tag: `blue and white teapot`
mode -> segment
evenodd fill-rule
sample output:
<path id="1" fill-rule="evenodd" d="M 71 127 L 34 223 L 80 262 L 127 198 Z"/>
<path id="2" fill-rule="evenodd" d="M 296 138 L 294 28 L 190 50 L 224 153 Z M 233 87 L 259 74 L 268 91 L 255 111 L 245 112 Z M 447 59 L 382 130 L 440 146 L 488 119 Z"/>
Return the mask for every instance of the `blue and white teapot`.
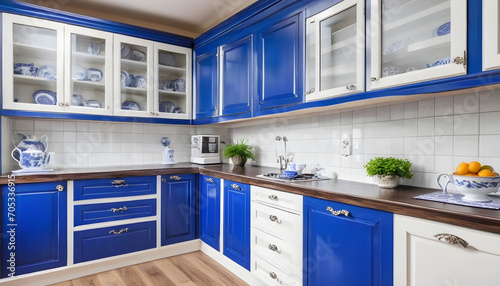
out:
<path id="1" fill-rule="evenodd" d="M 53 153 L 52 152 L 48 153 L 46 152 L 48 147 L 48 137 L 45 135 L 41 136 L 40 140 L 37 140 L 36 137 L 31 138 L 23 133 L 17 133 L 13 136 L 12 140 L 14 147 L 15 147 L 11 153 L 11 155 L 19 164 L 22 169 L 42 169 L 50 162 L 50 158 Z"/>

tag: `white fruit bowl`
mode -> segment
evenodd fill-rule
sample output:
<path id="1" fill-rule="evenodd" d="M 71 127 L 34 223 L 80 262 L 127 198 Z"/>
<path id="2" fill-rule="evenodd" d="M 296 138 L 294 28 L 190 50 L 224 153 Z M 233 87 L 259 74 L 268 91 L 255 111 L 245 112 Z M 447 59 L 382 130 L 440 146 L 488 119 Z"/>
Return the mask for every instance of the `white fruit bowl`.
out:
<path id="1" fill-rule="evenodd" d="M 447 191 L 448 184 L 451 183 L 459 193 L 463 194 L 462 201 L 480 202 L 488 202 L 492 199 L 486 195 L 488 194 L 497 192 L 500 186 L 500 176 L 488 177 L 471 176 L 467 176 L 448 174 L 440 174 L 437 180 L 438 184 L 445 193 L 449 193 Z M 444 187 L 441 185 L 440 180 L 442 176 L 448 177 L 448 181 L 446 183 Z"/>

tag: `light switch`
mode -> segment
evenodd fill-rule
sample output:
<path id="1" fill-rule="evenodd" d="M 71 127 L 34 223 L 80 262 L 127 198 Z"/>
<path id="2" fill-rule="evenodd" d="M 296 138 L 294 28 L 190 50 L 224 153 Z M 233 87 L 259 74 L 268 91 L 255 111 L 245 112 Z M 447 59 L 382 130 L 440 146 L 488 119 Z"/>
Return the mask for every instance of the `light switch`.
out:
<path id="1" fill-rule="evenodd" d="M 341 144 L 341 155 L 346 157 L 352 155 L 352 139 L 351 134 L 345 133 L 344 135 L 343 133 Z"/>

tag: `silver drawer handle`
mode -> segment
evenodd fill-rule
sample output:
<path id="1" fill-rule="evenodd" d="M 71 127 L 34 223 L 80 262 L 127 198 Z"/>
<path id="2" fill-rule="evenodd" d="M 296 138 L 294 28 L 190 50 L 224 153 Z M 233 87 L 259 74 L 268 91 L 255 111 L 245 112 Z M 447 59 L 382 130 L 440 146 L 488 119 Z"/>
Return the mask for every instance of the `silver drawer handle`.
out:
<path id="1" fill-rule="evenodd" d="M 210 183 L 214 183 L 213 179 L 211 178 L 205 178 L 206 181 Z"/>
<path id="2" fill-rule="evenodd" d="M 118 212 L 122 212 L 127 210 L 127 208 L 125 205 L 124 207 L 118 208 L 111 208 L 111 211 L 115 213 Z"/>
<path id="3" fill-rule="evenodd" d="M 241 189 L 238 185 L 233 183 L 231 186 L 233 189 L 237 190 L 241 190 Z"/>
<path id="4" fill-rule="evenodd" d="M 269 195 L 268 197 L 269 199 L 274 201 L 278 201 L 278 196 L 274 195 Z"/>
<path id="5" fill-rule="evenodd" d="M 174 176 L 170 176 L 170 179 L 173 180 L 181 180 L 181 177 L 176 175 Z"/>
<path id="6" fill-rule="evenodd" d="M 60 185 L 58 185 L 57 184 L 56 189 L 60 192 L 64 191 L 64 186 Z"/>
<path id="7" fill-rule="evenodd" d="M 273 272 L 270 272 L 269 274 L 272 279 L 277 279 L 277 274 Z"/>
<path id="8" fill-rule="evenodd" d="M 444 233 L 433 235 L 439 240 L 453 245 L 460 244 L 465 248 L 469 247 L 469 243 L 463 239 L 457 236 L 450 234 Z"/>
<path id="9" fill-rule="evenodd" d="M 128 185 L 125 180 L 114 180 L 111 182 L 112 186 L 117 187 L 123 187 Z"/>
<path id="10" fill-rule="evenodd" d="M 122 228 L 122 229 L 117 232 L 118 231 L 113 230 L 109 231 L 109 234 L 116 234 L 114 235 L 120 234 L 124 232 L 128 232 L 129 229 L 127 228 Z"/>
<path id="11" fill-rule="evenodd" d="M 327 207 L 326 210 L 327 211 L 331 212 L 333 215 L 337 216 L 341 215 L 350 216 L 350 215 L 349 211 L 345 210 L 342 210 L 336 211 L 331 207 Z"/>
<path id="12" fill-rule="evenodd" d="M 278 248 L 277 246 L 273 244 L 269 244 L 268 247 L 271 251 L 278 252 L 279 254 Z"/>
<path id="13" fill-rule="evenodd" d="M 270 220 L 279 224 L 281 224 L 281 220 L 279 220 L 277 216 L 273 215 L 270 215 L 269 218 Z"/>

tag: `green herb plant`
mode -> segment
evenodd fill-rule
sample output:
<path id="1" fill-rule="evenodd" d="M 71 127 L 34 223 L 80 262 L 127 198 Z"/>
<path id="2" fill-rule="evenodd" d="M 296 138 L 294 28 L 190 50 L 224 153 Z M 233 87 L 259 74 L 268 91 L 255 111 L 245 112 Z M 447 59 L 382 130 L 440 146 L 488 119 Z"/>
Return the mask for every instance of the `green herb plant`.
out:
<path id="1" fill-rule="evenodd" d="M 223 156 L 230 158 L 234 156 L 240 156 L 245 160 L 249 159 L 256 160 L 255 156 L 253 152 L 254 147 L 250 145 L 247 144 L 248 140 L 249 139 L 240 139 L 242 140 L 235 142 L 237 143 L 227 145 L 223 152 Z"/>
<path id="2" fill-rule="evenodd" d="M 367 175 L 371 177 L 377 175 L 394 175 L 406 179 L 412 179 L 413 175 L 410 170 L 412 166 L 412 164 L 409 160 L 405 159 L 398 159 L 391 157 L 384 158 L 382 157 L 377 157 L 371 160 L 363 167 L 366 169 Z"/>

